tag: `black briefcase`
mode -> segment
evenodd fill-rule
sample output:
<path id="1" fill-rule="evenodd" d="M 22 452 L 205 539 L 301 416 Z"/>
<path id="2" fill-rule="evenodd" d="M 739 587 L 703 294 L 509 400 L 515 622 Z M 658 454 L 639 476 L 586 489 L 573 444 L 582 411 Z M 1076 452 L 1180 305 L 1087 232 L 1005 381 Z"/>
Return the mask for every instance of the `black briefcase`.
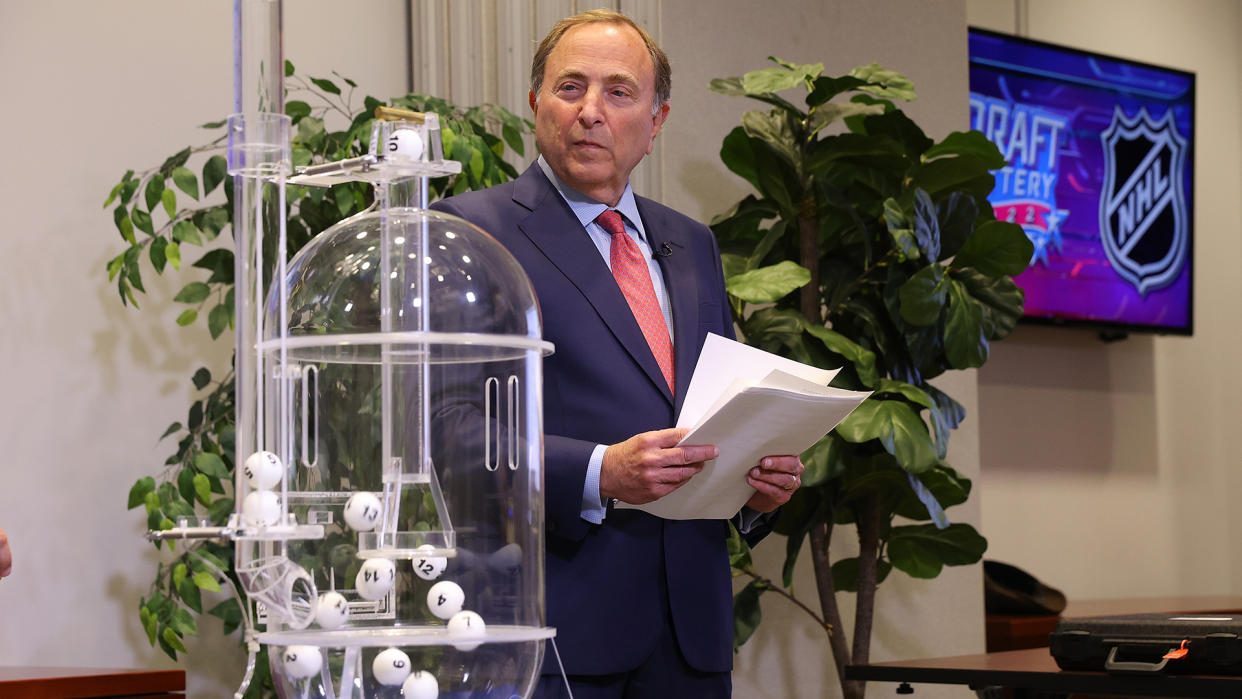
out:
<path id="1" fill-rule="evenodd" d="M 1089 670 L 1117 673 L 1161 673 L 1231 675 L 1242 675 L 1242 615 L 1216 614 L 1137 614 L 1114 616 L 1060 619 L 1050 638 L 1050 650 L 1058 666 L 1064 670 Z"/>

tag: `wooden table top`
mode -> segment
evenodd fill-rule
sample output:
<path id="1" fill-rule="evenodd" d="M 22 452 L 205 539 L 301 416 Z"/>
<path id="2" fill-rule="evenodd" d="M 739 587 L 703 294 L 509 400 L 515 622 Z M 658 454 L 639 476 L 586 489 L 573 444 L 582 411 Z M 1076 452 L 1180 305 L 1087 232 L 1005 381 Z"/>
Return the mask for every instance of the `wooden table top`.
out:
<path id="1" fill-rule="evenodd" d="M 0 695 L 6 699 L 77 699 L 105 697 L 181 697 L 185 686 L 185 670 L 165 670 L 26 666 L 20 667 L 0 666 Z"/>

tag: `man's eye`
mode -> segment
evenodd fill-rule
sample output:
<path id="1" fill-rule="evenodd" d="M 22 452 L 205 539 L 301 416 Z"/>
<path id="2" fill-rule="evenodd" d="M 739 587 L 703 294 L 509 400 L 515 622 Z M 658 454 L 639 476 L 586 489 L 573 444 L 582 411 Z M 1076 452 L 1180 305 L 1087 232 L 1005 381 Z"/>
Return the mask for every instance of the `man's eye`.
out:
<path id="1" fill-rule="evenodd" d="M 557 92 L 572 92 L 577 91 L 577 85 L 567 84 L 566 85 L 562 85 L 557 88 Z"/>

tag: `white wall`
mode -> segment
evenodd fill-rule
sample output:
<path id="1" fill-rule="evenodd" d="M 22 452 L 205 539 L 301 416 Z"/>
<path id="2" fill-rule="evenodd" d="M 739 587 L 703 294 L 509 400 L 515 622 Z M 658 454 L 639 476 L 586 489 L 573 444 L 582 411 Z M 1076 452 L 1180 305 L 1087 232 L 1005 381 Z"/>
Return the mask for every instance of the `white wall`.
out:
<path id="1" fill-rule="evenodd" d="M 6 367 L 0 399 L 0 433 L 9 461 L 0 480 L 0 521 L 15 542 L 15 575 L 0 582 L 0 665 L 170 666 L 165 656 L 149 647 L 136 618 L 137 597 L 145 593 L 157 557 L 143 539 L 144 517 L 123 507 L 132 481 L 157 470 L 172 446 L 155 442 L 167 423 L 181 418 L 192 394 L 188 376 L 201 364 L 223 371 L 231 346 L 172 322 L 181 309 L 168 300 L 178 287 L 148 273 L 141 312 L 120 307 L 103 265 L 124 246 L 100 204 L 125 168 L 155 165 L 165 156 L 202 138 L 193 125 L 219 118 L 230 109 L 231 23 L 228 2 L 169 3 L 164 0 L 113 0 L 107 3 L 27 0 L 0 4 L 0 63 L 7 89 L 0 130 L 9 136 L 0 187 L 10 211 L 0 250 L 10 263 L 0 276 L 0 366 Z M 638 176 L 637 188 L 705 220 L 743 194 L 742 183 L 718 163 L 719 142 L 749 105 L 706 92 L 707 79 L 763 67 L 768 53 L 803 62 L 824 61 L 832 73 L 875 60 L 912 76 L 922 97 L 908 111 L 936 137 L 966 126 L 964 0 L 905 1 L 803 0 L 762 7 L 732 0 L 710 6 L 695 3 L 630 0 L 610 4 L 643 19 L 667 48 L 674 62 L 674 108 L 656 155 Z M 419 56 L 440 56 L 441 73 L 416 72 L 416 89 L 441 92 L 467 104 L 480 94 L 525 114 L 524 83 L 532 43 L 555 18 L 590 5 L 569 0 L 540 0 L 536 3 L 427 0 L 415 3 Z M 360 93 L 384 98 L 405 91 L 403 3 L 393 0 L 341 3 L 301 0 L 286 3 L 285 54 L 304 73 L 322 75 L 333 69 L 360 82 Z M 982 650 L 982 608 L 978 567 L 951 570 L 933 582 L 909 581 L 898 574 L 881 588 L 873 657 L 880 660 Z M 838 696 L 824 637 L 798 614 L 774 598 L 765 602 L 766 623 L 740 654 L 735 679 L 738 697 Z M 191 653 L 190 697 L 223 696 L 241 676 L 241 657 L 230 641 L 217 640 Z M 947 377 L 943 386 L 968 407 L 968 421 L 955 436 L 950 462 L 969 476 L 980 470 L 974 373 Z M 760 548 L 761 563 L 776 576 L 783 548 L 776 538 Z M 426 44 L 438 26 L 456 32 L 456 48 Z M 979 524 L 979 496 L 949 514 Z M 813 602 L 811 575 L 804 565 L 796 585 Z M 927 696 L 966 696 L 966 690 L 924 688 Z M 470 65 L 487 65 L 476 79 L 462 79 Z M 833 544 L 838 556 L 850 556 L 848 539 Z M 220 627 L 209 620 L 204 631 L 215 638 Z"/>
<path id="2" fill-rule="evenodd" d="M 1233 205 L 1242 186 L 1242 132 L 1239 128 L 1240 55 L 1237 41 L 1242 24 L 1242 6 L 1231 0 L 1197 0 L 1173 3 L 1156 0 L 1042 0 L 1015 6 L 1011 0 L 969 0 L 966 15 L 971 24 L 1013 33 L 1015 18 L 1027 25 L 1029 37 L 1196 72 L 1197 88 L 1194 272 L 1195 334 L 1192 338 L 1134 335 L 1124 341 L 1106 345 L 1086 331 L 1024 326 L 994 350 L 993 360 L 979 371 L 983 524 L 992 545 L 988 556 L 1016 564 L 1061 589 L 1072 599 L 1237 592 L 1242 581 L 1242 516 L 1232 504 L 1242 484 L 1235 445 L 1242 381 L 1234 360 L 1242 335 L 1237 301 L 1242 297 L 1242 238 Z"/>
<path id="3" fill-rule="evenodd" d="M 14 574 L 0 582 L 0 665 L 171 666 L 171 661 L 148 645 L 137 618 L 137 603 L 155 573 L 155 552 L 143 539 L 145 515 L 125 510 L 127 490 L 141 476 L 156 473 L 175 445 L 155 442 L 169 422 L 183 418 L 193 389 L 188 378 L 199 365 L 226 370 L 232 340 L 211 341 L 205 330 L 179 328 L 173 321 L 181 309 L 169 301 L 178 288 L 148 271 L 141 311 L 123 308 L 105 273 L 105 262 L 125 248 L 102 201 L 126 168 L 148 168 L 185 146 L 205 141 L 196 125 L 223 117 L 231 109 L 231 2 L 32 0 L 0 3 L 0 70 L 5 88 L 0 130 L 5 136 L 5 164 L 0 173 L 6 228 L 0 239 L 0 373 L 0 435 L 5 464 L 0 471 L 0 522 L 14 542 Z M 340 3 L 300 0 L 286 4 L 286 57 L 313 75 L 337 69 L 380 98 L 405 92 L 403 4 L 392 0 Z M 231 638 L 191 654 L 190 697 L 220 697 L 234 689 L 245 665 Z M 204 622 L 205 631 L 218 638 L 220 625 L 213 619 Z"/>

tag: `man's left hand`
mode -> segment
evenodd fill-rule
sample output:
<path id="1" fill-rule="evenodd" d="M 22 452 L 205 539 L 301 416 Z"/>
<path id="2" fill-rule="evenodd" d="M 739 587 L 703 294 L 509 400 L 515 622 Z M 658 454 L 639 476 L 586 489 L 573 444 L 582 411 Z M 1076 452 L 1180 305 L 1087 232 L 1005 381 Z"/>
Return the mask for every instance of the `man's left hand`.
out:
<path id="1" fill-rule="evenodd" d="M 748 508 L 760 512 L 770 512 L 787 503 L 795 490 L 801 486 L 801 475 L 805 467 L 797 456 L 767 456 L 760 460 L 759 465 L 751 469 L 747 476 L 747 483 L 756 490 L 747 503 Z"/>

